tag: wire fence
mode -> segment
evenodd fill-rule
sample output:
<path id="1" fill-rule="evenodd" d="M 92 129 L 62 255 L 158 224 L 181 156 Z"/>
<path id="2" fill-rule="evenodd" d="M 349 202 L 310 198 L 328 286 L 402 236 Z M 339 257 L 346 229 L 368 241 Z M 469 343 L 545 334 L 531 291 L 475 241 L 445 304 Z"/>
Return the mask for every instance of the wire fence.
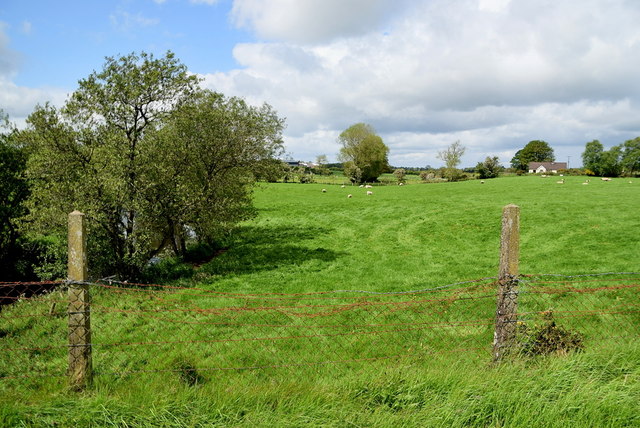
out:
<path id="1" fill-rule="evenodd" d="M 85 346 L 91 350 L 94 376 L 123 375 L 146 372 L 194 372 L 273 369 L 293 370 L 303 366 L 318 367 L 341 364 L 367 364 L 373 361 L 427 361 L 435 355 L 444 355 L 451 359 L 476 359 L 490 362 L 496 324 L 497 278 L 483 278 L 414 291 L 386 293 L 346 290 L 310 293 L 228 293 L 202 288 L 124 283 L 105 281 L 84 284 L 91 294 L 89 343 L 78 345 L 70 342 L 69 320 L 75 312 L 69 308 L 69 282 L 0 283 L 0 379 L 67 376 L 75 346 Z M 510 349 L 520 354 L 563 353 L 615 348 L 638 338 L 640 331 L 640 273 L 627 272 L 580 275 L 521 275 L 518 280 L 516 326 Z"/>

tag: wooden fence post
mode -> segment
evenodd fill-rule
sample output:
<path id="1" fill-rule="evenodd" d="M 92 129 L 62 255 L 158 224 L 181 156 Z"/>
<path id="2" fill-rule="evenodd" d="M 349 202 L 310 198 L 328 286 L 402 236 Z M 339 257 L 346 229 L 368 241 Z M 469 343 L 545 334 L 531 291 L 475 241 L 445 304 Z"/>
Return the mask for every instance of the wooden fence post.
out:
<path id="1" fill-rule="evenodd" d="M 80 390 L 91 384 L 92 376 L 91 336 L 90 321 L 90 298 L 88 285 L 84 283 L 87 279 L 87 266 L 85 222 L 84 214 L 78 211 L 74 211 L 69 214 L 68 225 L 68 278 L 69 282 L 68 333 L 69 348 L 68 359 L 68 372 L 70 385 L 73 389 Z"/>
<path id="2" fill-rule="evenodd" d="M 493 361 L 498 362 L 508 352 L 516 333 L 517 323 L 517 309 L 519 262 L 519 227 L 520 207 L 510 204 L 503 208 L 500 250 L 500 260 L 498 280 L 498 293 L 493 348 Z"/>

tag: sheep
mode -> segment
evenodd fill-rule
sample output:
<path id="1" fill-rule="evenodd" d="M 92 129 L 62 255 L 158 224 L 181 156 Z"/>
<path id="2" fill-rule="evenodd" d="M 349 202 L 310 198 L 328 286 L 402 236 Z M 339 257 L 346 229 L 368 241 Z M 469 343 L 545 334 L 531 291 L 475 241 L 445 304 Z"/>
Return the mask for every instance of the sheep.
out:
<path id="1" fill-rule="evenodd" d="M 563 184 L 565 183 L 565 179 L 564 178 L 556 182 L 558 184 Z"/>
<path id="2" fill-rule="evenodd" d="M 363 188 L 364 188 L 364 185 L 361 185 L 358 187 Z"/>
<path id="3" fill-rule="evenodd" d="M 348 194 L 347 197 L 348 198 L 352 198 L 352 194 Z"/>
<path id="4" fill-rule="evenodd" d="M 344 183 L 342 186 L 341 184 L 341 188 L 345 188 L 345 187 Z"/>
<path id="5" fill-rule="evenodd" d="M 397 184 L 400 186 L 403 186 L 405 184 L 401 182 Z"/>
<path id="6" fill-rule="evenodd" d="M 482 181 L 481 179 L 480 184 L 484 184 L 485 183 L 483 179 Z"/>
<path id="7" fill-rule="evenodd" d="M 326 193 L 327 191 L 324 187 L 322 190 L 322 193 Z"/>
<path id="8" fill-rule="evenodd" d="M 369 185 L 365 185 L 365 188 L 371 188 L 374 186 Z"/>
<path id="9" fill-rule="evenodd" d="M 367 195 L 369 196 L 374 194 L 373 193 L 372 191 L 367 191 Z"/>

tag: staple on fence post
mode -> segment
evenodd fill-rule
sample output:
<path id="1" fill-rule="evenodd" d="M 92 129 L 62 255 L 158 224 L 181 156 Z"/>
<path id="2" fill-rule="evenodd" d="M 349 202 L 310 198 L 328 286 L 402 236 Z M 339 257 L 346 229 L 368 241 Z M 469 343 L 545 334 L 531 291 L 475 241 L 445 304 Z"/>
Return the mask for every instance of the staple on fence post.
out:
<path id="1" fill-rule="evenodd" d="M 520 207 L 512 204 L 503 207 L 500 253 L 500 260 L 498 280 L 498 291 L 493 348 L 493 361 L 498 363 L 508 351 L 515 337 L 517 325 L 517 309 L 519 262 L 519 227 Z"/>
<path id="2" fill-rule="evenodd" d="M 91 384 L 92 376 L 91 337 L 90 320 L 90 298 L 88 285 L 84 283 L 87 279 L 86 231 L 84 214 L 78 211 L 74 211 L 69 214 L 68 225 L 68 275 L 69 285 L 68 294 L 69 298 L 68 317 L 68 340 L 69 344 L 68 361 L 68 371 L 70 386 L 74 389 L 80 390 Z"/>

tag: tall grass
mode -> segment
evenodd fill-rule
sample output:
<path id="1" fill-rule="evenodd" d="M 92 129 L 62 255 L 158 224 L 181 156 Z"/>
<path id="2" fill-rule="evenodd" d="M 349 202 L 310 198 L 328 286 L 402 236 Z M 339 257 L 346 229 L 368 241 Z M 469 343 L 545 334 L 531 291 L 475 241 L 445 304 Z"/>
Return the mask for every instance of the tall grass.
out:
<path id="1" fill-rule="evenodd" d="M 569 355 L 520 359 L 495 367 L 483 353 L 430 353 L 417 357 L 323 365 L 253 370 L 205 371 L 216 358 L 247 358 L 248 364 L 260 359 L 264 349 L 246 343 L 225 353 L 185 352 L 178 347 L 153 348 L 144 355 L 104 351 L 96 356 L 96 366 L 130 374 L 97 376 L 93 387 L 82 394 L 66 390 L 64 376 L 5 380 L 0 386 L 0 426 L 270 426 L 632 426 L 640 424 L 636 403 L 640 402 L 640 347 L 634 342 L 619 342 Z M 492 181 L 374 187 L 372 197 L 359 187 L 319 184 L 268 184 L 256 189 L 255 201 L 261 215 L 244 225 L 228 244 L 228 250 L 175 284 L 215 291 L 246 293 L 293 293 L 338 290 L 407 291 L 496 275 L 501 208 L 511 202 L 522 207 L 521 272 L 526 273 L 555 273 L 568 274 L 613 271 L 638 271 L 640 183 L 593 181 L 585 186 L 581 177 L 567 177 L 565 184 L 537 177 L 511 177 Z M 98 343 L 139 341 L 150 335 L 160 342 L 192 330 L 165 330 L 165 324 L 123 313 L 117 317 L 102 316 L 96 308 L 94 327 Z M 46 345 L 48 341 L 64 342 L 64 307 L 43 324 L 14 321 L 0 339 L 3 346 L 25 338 Z M 104 305 L 124 305 L 134 309 L 156 304 L 101 290 L 93 298 Z M 299 348 L 280 348 L 279 358 L 310 358 L 319 351 L 312 342 Z M 36 364 L 64 367 L 64 353 L 44 353 L 23 356 Z M 186 305 L 206 306 L 204 298 L 188 294 L 188 290 L 172 297 Z M 50 301 L 22 302 L 27 311 L 49 310 Z M 487 310 L 480 305 L 464 308 L 468 317 Z M 279 322 L 276 314 L 262 322 L 271 324 Z M 570 305 L 571 295 L 554 302 Z M 362 349 L 363 355 L 375 353 L 377 349 Z"/>

